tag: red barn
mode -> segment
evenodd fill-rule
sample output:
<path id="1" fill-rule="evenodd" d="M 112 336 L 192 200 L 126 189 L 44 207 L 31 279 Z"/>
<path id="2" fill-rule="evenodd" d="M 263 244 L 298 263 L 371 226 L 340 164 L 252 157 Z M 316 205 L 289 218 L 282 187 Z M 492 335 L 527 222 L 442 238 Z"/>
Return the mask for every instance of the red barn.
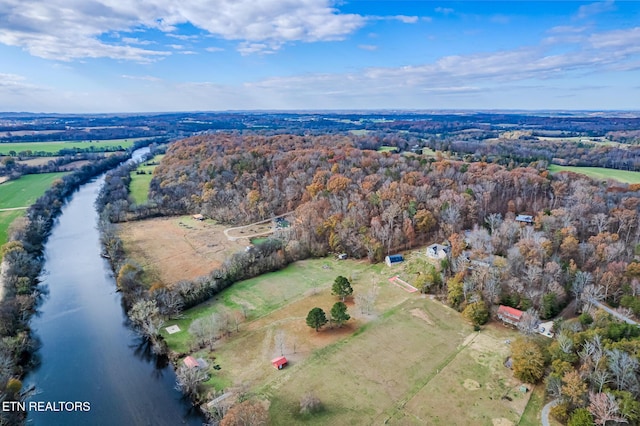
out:
<path id="1" fill-rule="evenodd" d="M 282 356 L 277 358 L 276 358 L 271 361 L 272 365 L 277 369 L 282 369 L 288 362 L 286 358 L 287 357 Z"/>

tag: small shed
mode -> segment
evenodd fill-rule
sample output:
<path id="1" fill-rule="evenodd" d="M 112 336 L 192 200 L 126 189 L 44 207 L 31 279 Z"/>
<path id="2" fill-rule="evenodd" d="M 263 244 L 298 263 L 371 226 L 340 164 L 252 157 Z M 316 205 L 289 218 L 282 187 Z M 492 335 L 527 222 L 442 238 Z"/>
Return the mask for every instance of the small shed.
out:
<path id="1" fill-rule="evenodd" d="M 201 221 L 204 220 L 204 216 L 201 214 L 194 214 L 192 217 L 193 219 Z"/>
<path id="2" fill-rule="evenodd" d="M 385 263 L 389 266 L 391 266 L 400 263 L 404 261 L 404 257 L 403 256 L 399 254 L 394 254 L 396 255 L 390 255 L 385 257 Z"/>
<path id="3" fill-rule="evenodd" d="M 186 366 L 191 369 L 200 367 L 199 363 L 198 362 L 195 358 L 191 356 L 187 356 L 183 361 Z"/>
<path id="4" fill-rule="evenodd" d="M 287 357 L 282 356 L 280 357 L 278 357 L 271 360 L 272 365 L 277 369 L 279 370 L 283 368 L 288 362 L 286 358 Z"/>

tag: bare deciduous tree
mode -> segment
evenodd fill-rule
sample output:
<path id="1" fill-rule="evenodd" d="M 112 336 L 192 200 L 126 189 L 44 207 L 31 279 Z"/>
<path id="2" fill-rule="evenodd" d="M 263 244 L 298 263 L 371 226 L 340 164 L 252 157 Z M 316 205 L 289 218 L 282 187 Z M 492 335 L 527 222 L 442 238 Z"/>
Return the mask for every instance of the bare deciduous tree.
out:
<path id="1" fill-rule="evenodd" d="M 596 393 L 590 392 L 589 397 L 590 398 L 589 411 L 593 414 L 595 423 L 598 425 L 605 425 L 608 421 L 622 423 L 627 423 L 627 419 L 620 414 L 620 410 L 618 404 L 613 395 L 606 393 Z"/>
<path id="2" fill-rule="evenodd" d="M 198 385 L 204 381 L 208 380 L 209 376 L 205 370 L 198 368 L 190 368 L 185 365 L 181 365 L 176 372 L 176 389 L 181 391 L 186 395 L 193 398 L 193 397 L 197 396 L 198 390 Z"/>

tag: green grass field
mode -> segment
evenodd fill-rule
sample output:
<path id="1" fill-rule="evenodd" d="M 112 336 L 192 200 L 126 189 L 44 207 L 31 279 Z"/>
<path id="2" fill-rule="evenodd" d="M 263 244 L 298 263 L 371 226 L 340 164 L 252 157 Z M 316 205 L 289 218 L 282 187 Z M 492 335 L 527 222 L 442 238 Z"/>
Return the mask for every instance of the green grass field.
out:
<path id="1" fill-rule="evenodd" d="M 257 277 L 234 284 L 209 301 L 187 311 L 181 319 L 176 321 L 171 321 L 168 325 L 177 324 L 183 330 L 187 330 L 192 321 L 224 309 L 229 310 L 241 309 L 243 305 L 249 308 L 248 320 L 262 317 L 282 307 L 291 301 L 301 297 L 306 292 L 317 288 L 330 286 L 336 276 L 341 275 L 354 277 L 360 274 L 371 266 L 363 262 L 341 262 L 330 259 L 312 259 L 297 262 L 279 271 L 261 275 Z M 173 350 L 180 352 L 188 351 L 190 336 L 186 333 L 179 333 L 173 335 L 163 334 L 169 346 Z M 372 270 L 381 269 L 379 265 Z"/>
<path id="2" fill-rule="evenodd" d="M 55 181 L 66 173 L 47 173 L 43 174 L 26 175 L 16 180 L 10 181 L 0 184 L 0 209 L 20 207 L 27 207 L 34 203 L 51 185 Z M 9 227 L 14 220 L 24 214 L 25 210 L 14 210 L 12 211 L 0 211 L 0 245 L 7 243 L 7 232 Z"/>
<path id="3" fill-rule="evenodd" d="M 47 190 L 55 180 L 63 176 L 66 173 L 50 173 L 26 175 L 16 180 L 6 182 L 0 185 L 0 209 L 29 206 Z"/>
<path id="4" fill-rule="evenodd" d="M 9 155 L 10 150 L 19 153 L 24 151 L 39 152 L 45 152 L 48 154 L 55 155 L 62 149 L 73 149 L 77 148 L 81 149 L 102 148 L 122 147 L 124 149 L 131 147 L 135 141 L 144 139 L 146 138 L 132 138 L 128 139 L 119 139 L 95 141 L 63 141 L 41 142 L 0 143 L 0 154 Z"/>
<path id="5" fill-rule="evenodd" d="M 137 174 L 134 170 L 131 174 L 131 181 L 129 189 L 131 197 L 132 197 L 136 204 L 143 204 L 148 201 L 148 197 L 150 184 L 153 175 L 153 171 L 157 166 L 157 164 L 149 165 L 144 165 L 150 163 L 159 163 L 164 156 L 165 155 L 157 155 L 152 159 L 142 164 L 135 171 L 142 171 L 146 174 Z"/>
<path id="6" fill-rule="evenodd" d="M 169 322 L 166 326 L 176 324 L 183 330 L 173 335 L 163 334 L 171 350 L 184 356 L 188 354 L 209 359 L 211 365 L 220 365 L 220 370 L 210 369 L 211 378 L 205 385 L 221 390 L 243 383 L 254 396 L 270 400 L 271 424 L 354 425 L 387 424 L 419 425 L 426 424 L 452 424 L 513 425 L 519 422 L 531 394 L 521 394 L 517 389 L 520 384 L 502 364 L 509 351 L 505 339 L 513 339 L 517 332 L 498 325 L 487 325 L 479 334 L 454 310 L 431 298 L 415 293 L 409 293 L 389 282 L 387 278 L 396 275 L 411 279 L 403 264 L 392 268 L 351 260 L 342 261 L 326 258 L 297 262 L 282 270 L 235 284 L 209 302 L 187 311 L 183 319 Z M 327 311 L 338 298 L 330 294 L 330 286 L 337 275 L 351 276 L 355 295 L 376 287 L 378 294 L 372 314 L 365 315 L 347 298 L 347 306 L 352 317 L 343 328 L 324 327 L 319 333 L 306 326 L 304 318 L 312 307 L 317 306 Z M 193 320 L 215 312 L 235 310 L 242 305 L 249 307 L 249 315 L 230 335 L 217 342 L 213 350 L 206 349 L 190 350 L 191 338 L 187 330 Z M 319 397 L 325 407 L 322 413 L 302 417 L 299 413 L 299 399 L 309 390 Z M 279 371 L 270 366 L 270 360 L 282 353 L 289 359 L 289 366 Z M 278 334 L 285 341 L 284 348 L 277 346 Z"/>
<path id="7" fill-rule="evenodd" d="M 26 210 L 16 210 L 12 211 L 0 211 L 0 247 L 8 241 L 8 230 L 13 221 L 24 214 Z"/>
<path id="8" fill-rule="evenodd" d="M 390 153 L 398 152 L 398 148 L 397 147 L 387 146 L 382 146 L 378 148 L 378 152 L 392 152 Z"/>
<path id="9" fill-rule="evenodd" d="M 568 166 L 550 165 L 548 168 L 551 173 L 557 173 L 563 171 L 569 171 L 583 174 L 595 180 L 603 180 L 612 179 L 624 183 L 640 183 L 640 172 L 626 171 L 613 169 L 594 167 L 580 167 Z"/>

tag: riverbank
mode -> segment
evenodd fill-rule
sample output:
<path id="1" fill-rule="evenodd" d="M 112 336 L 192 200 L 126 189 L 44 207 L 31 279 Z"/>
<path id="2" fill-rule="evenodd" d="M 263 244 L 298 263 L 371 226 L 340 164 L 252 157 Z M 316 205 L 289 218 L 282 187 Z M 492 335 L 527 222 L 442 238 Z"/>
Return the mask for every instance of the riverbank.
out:
<path id="1" fill-rule="evenodd" d="M 5 401 L 22 401 L 28 394 L 20 381 L 34 366 L 35 360 L 33 355 L 38 347 L 38 342 L 33 339 L 29 323 L 37 305 L 41 300 L 40 275 L 44 261 L 43 254 L 44 247 L 55 221 L 66 201 L 77 188 L 99 174 L 116 166 L 127 158 L 129 154 L 109 156 L 97 162 L 86 165 L 72 173 L 64 175 L 27 209 L 25 223 L 15 229 L 13 239 L 2 246 L 3 263 L 1 280 L 2 294 L 0 301 L 0 335 L 3 339 L 4 344 L 0 346 L 0 357 L 6 367 L 0 375 L 0 396 Z M 1 411 L 0 418 L 2 424 L 21 424 L 24 420 L 24 412 Z"/>
<path id="2" fill-rule="evenodd" d="M 39 314 L 30 321 L 34 334 L 41 344 L 38 354 L 41 363 L 25 379 L 26 385 L 35 384 L 37 391 L 27 402 L 42 403 L 53 401 L 85 401 L 91 405 L 90 412 L 29 412 L 29 421 L 36 425 L 90 424 L 94 426 L 109 426 L 114 424 L 171 426 L 181 424 L 200 426 L 204 420 L 175 387 L 177 377 L 165 359 L 154 356 L 148 343 L 133 331 L 123 309 L 121 293 L 117 291 L 115 281 L 108 264 L 101 256 L 100 236 L 96 228 L 98 216 L 93 204 L 104 181 L 103 177 L 81 187 L 64 207 L 45 247 L 44 255 L 47 274 L 42 277 L 42 285 L 48 288 L 48 295 L 39 308 Z"/>

